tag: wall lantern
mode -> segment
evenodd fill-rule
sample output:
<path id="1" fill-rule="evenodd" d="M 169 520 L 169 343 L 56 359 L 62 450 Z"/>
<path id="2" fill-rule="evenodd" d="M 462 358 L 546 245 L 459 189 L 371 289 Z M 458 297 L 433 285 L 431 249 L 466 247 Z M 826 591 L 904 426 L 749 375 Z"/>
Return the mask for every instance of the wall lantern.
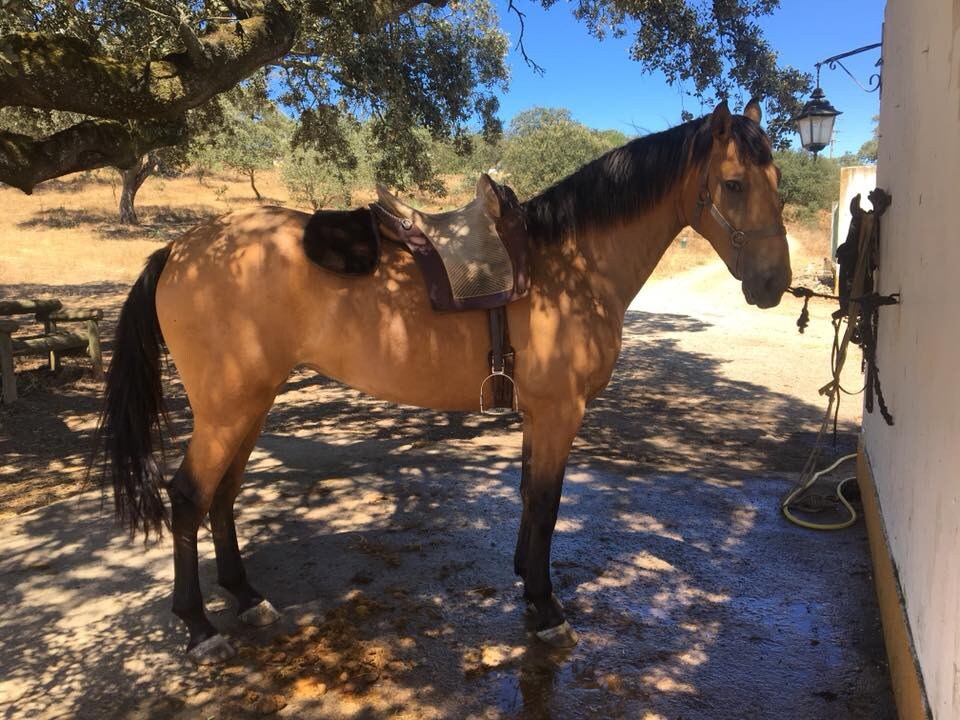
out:
<path id="1" fill-rule="evenodd" d="M 815 155 L 830 144 L 832 136 L 835 119 L 841 112 L 835 109 L 826 99 L 822 89 L 818 86 L 813 92 L 810 100 L 805 104 L 801 113 L 794 120 L 797 130 L 800 135 L 802 147 Z"/>
<path id="2" fill-rule="evenodd" d="M 883 43 L 876 43 L 830 57 L 816 64 L 817 78 L 816 87 L 808 101 L 794 121 L 801 140 L 802 147 L 816 155 L 830 144 L 836 117 L 842 113 L 834 108 L 826 98 L 820 84 L 820 70 L 822 65 L 826 65 L 833 70 L 839 65 L 854 81 L 862 89 L 867 92 L 879 91 L 881 84 L 880 73 L 872 75 L 866 87 L 860 83 L 840 61 L 844 58 L 870 50 L 881 47 Z M 882 66 L 882 58 L 875 65 Z"/>

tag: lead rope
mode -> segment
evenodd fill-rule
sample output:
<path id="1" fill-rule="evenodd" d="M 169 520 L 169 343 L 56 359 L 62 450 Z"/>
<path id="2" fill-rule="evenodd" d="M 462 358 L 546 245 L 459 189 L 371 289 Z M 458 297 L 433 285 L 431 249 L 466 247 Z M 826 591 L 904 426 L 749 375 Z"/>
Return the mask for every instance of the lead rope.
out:
<path id="1" fill-rule="evenodd" d="M 846 315 L 835 315 L 832 354 L 832 379 L 818 391 L 829 398 L 814 446 L 801 472 L 798 484 L 785 495 L 781 502 L 781 511 L 790 522 L 804 528 L 823 531 L 840 530 L 852 526 L 859 516 L 844 492 L 846 484 L 856 479 L 856 475 L 846 477 L 837 484 L 834 496 L 805 495 L 821 476 L 828 474 L 841 464 L 857 457 L 857 452 L 842 456 L 827 468 L 816 471 L 824 440 L 832 418 L 835 438 L 841 391 L 850 394 L 841 386 L 841 375 L 845 363 L 848 346 L 857 328 L 864 321 L 874 323 L 879 306 L 898 302 L 898 295 L 880 296 L 876 293 L 863 294 L 868 269 L 879 231 L 879 217 L 889 204 L 889 197 L 876 190 L 869 196 L 877 212 L 862 213 L 857 260 Z M 839 502 L 850 516 L 844 521 L 828 523 L 817 523 L 796 516 L 793 511 L 816 512 L 835 506 Z M 807 288 L 789 288 L 790 293 L 805 300 L 797 324 L 802 334 L 809 322 L 809 299 L 815 297 L 843 300 L 840 296 L 817 293 Z M 880 393 L 878 373 L 874 372 L 882 414 L 888 423 L 893 423 Z M 873 360 L 873 349 L 864 348 L 865 360 Z M 840 341 L 840 328 L 845 316 L 847 324 Z"/>

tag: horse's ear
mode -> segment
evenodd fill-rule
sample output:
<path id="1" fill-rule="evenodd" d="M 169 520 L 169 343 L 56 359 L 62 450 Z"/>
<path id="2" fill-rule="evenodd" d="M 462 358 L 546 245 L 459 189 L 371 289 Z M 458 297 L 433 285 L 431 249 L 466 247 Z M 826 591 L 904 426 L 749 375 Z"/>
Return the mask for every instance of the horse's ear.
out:
<path id="1" fill-rule="evenodd" d="M 712 114 L 710 122 L 713 136 L 717 141 L 724 141 L 729 139 L 731 130 L 732 117 L 726 100 L 722 100 L 718 105 Z"/>
<path id="2" fill-rule="evenodd" d="M 502 213 L 501 202 L 501 196 L 497 191 L 495 182 L 485 173 L 481 173 L 477 183 L 476 194 L 477 198 L 481 200 L 489 216 L 496 219 L 501 217 Z"/>
<path id="3" fill-rule="evenodd" d="M 759 100 L 760 99 L 754 96 L 747 104 L 744 110 L 743 115 L 754 122 L 759 125 L 762 119 L 762 112 Z"/>

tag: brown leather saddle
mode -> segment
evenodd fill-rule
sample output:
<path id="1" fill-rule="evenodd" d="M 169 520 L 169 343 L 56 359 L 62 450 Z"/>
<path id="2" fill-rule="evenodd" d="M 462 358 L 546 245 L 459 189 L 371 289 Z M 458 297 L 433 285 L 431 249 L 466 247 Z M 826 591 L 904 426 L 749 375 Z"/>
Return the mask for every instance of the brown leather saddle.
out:
<path id="1" fill-rule="evenodd" d="M 306 255 L 322 268 L 346 276 L 373 274 L 379 263 L 381 238 L 399 243 L 412 254 L 421 272 L 431 305 L 436 312 L 487 309 L 491 335 L 490 372 L 480 388 L 480 410 L 517 408 L 517 391 L 513 378 L 514 352 L 510 344 L 505 305 L 528 294 L 527 234 L 523 210 L 513 190 L 497 183 L 484 174 L 478 180 L 475 199 L 461 209 L 430 215 L 408 205 L 382 187 L 378 187 L 378 200 L 367 208 L 345 211 L 319 211 L 308 221 L 303 238 Z"/>

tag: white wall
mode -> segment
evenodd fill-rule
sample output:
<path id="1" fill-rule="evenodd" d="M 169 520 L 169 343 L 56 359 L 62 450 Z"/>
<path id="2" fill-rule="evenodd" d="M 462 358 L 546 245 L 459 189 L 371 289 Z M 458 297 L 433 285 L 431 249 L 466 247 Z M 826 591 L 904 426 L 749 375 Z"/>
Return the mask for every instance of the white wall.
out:
<path id="1" fill-rule="evenodd" d="M 867 194 L 877 186 L 877 169 L 875 165 L 843 166 L 840 171 L 840 185 L 837 241 L 840 245 L 846 240 L 852 218 L 850 211 L 850 203 L 855 195 L 860 194 L 860 207 L 867 212 L 873 208 Z"/>
<path id="2" fill-rule="evenodd" d="M 889 429 L 877 412 L 864 416 L 864 441 L 878 489 L 882 513 L 904 594 L 907 612 L 930 705 L 937 720 L 960 719 L 960 0 L 887 0 L 885 23 L 878 184 L 892 194 L 893 204 L 881 222 L 880 292 L 902 292 L 902 306 L 880 310 L 878 363 L 885 394 L 897 424 Z"/>

